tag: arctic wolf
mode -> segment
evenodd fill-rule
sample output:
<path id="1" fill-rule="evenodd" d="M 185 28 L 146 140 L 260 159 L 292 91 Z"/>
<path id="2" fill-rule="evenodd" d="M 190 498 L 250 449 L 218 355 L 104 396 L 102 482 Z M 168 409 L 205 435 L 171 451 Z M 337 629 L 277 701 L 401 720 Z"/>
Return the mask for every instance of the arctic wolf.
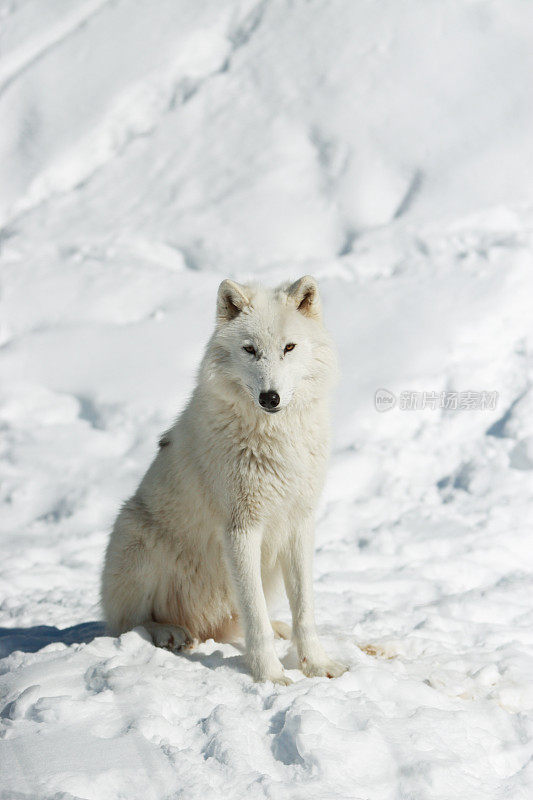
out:
<path id="1" fill-rule="evenodd" d="M 143 625 L 158 646 L 178 650 L 211 637 L 221 642 L 244 633 L 249 664 L 254 680 L 290 684 L 274 648 L 273 635 L 289 635 L 289 626 L 269 620 L 268 603 L 283 577 L 292 613 L 292 634 L 303 672 L 308 676 L 340 676 L 347 668 L 329 658 L 320 644 L 315 627 L 312 590 L 313 516 L 325 474 L 329 445 L 329 393 L 336 363 L 331 341 L 323 326 L 319 294 L 315 280 L 309 275 L 273 290 L 223 280 L 218 291 L 215 330 L 208 344 L 192 397 L 174 426 L 160 438 L 159 451 L 134 496 L 125 503 L 117 519 L 107 549 L 102 586 L 102 601 L 109 632 L 115 634 Z"/>

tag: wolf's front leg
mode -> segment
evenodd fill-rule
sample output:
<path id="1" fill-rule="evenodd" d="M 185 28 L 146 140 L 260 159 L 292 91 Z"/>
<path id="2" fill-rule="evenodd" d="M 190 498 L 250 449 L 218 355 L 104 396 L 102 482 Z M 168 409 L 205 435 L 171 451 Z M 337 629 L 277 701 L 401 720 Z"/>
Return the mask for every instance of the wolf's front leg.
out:
<path id="1" fill-rule="evenodd" d="M 309 677 L 322 676 L 332 678 L 338 677 L 347 670 L 346 666 L 329 658 L 319 641 L 315 623 L 312 578 L 312 563 L 314 544 L 313 525 L 308 521 L 290 536 L 282 561 L 284 580 L 293 618 L 293 638 L 304 674 Z"/>
<path id="2" fill-rule="evenodd" d="M 281 684 L 287 685 L 292 682 L 285 674 L 282 665 L 275 652 L 273 633 L 269 617 L 261 579 L 261 530 L 254 529 L 231 528 L 226 534 L 226 551 L 236 589 L 245 635 L 247 655 L 252 675 L 255 681 L 271 681 Z"/>

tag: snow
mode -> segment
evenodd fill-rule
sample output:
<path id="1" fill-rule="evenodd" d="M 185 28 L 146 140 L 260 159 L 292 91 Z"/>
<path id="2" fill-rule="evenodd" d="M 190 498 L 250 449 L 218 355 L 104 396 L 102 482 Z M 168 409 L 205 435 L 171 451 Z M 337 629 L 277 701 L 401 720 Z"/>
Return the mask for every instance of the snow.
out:
<path id="1" fill-rule="evenodd" d="M 271 2 L 252 0 L 139 3 L 128 0 L 1 0 L 0 5 L 0 503 L 0 709 L 0 798 L 111 800 L 122 798 L 316 798 L 320 800 L 529 800 L 533 792 L 533 546 L 533 392 L 531 388 L 533 211 L 532 5 L 522 0 Z M 154 648 L 141 628 L 114 639 L 104 635 L 98 602 L 99 576 L 107 536 L 119 505 L 135 487 L 155 451 L 157 438 L 184 404 L 213 323 L 215 291 L 223 276 L 274 283 L 310 272 L 320 280 L 326 318 L 339 350 L 342 374 L 335 398 L 333 458 L 317 521 L 315 579 L 318 624 L 325 646 L 351 669 L 337 680 L 304 679 L 289 643 L 276 643 L 294 685 L 253 684 L 246 668 L 242 646 L 208 642 L 182 657 Z M 497 406 L 483 410 L 401 409 L 401 392 L 498 392 Z M 395 409 L 380 414 L 373 405 L 378 388 L 396 394 Z M 290 619 L 283 601 L 276 616 Z"/>

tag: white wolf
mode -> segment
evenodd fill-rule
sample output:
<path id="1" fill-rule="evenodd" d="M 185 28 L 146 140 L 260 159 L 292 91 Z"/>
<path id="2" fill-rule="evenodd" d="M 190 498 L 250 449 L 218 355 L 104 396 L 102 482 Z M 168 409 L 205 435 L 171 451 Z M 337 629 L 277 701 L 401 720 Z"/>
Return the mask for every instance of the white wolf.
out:
<path id="1" fill-rule="evenodd" d="M 102 601 L 109 632 L 115 635 L 142 624 L 156 645 L 176 650 L 209 637 L 224 641 L 244 631 L 249 664 L 254 680 L 290 684 L 274 648 L 273 631 L 283 637 L 291 629 L 268 618 L 267 602 L 283 577 L 292 612 L 293 636 L 303 672 L 308 676 L 340 676 L 347 667 L 328 658 L 319 642 L 315 627 L 312 589 L 313 515 L 325 474 L 329 445 L 329 395 L 336 362 L 329 336 L 324 329 L 316 280 L 307 276 L 273 290 L 224 280 L 218 290 L 216 328 L 208 344 L 192 397 L 174 426 L 161 438 L 159 451 L 134 496 L 125 503 L 117 519 L 108 545 L 102 583 Z"/>

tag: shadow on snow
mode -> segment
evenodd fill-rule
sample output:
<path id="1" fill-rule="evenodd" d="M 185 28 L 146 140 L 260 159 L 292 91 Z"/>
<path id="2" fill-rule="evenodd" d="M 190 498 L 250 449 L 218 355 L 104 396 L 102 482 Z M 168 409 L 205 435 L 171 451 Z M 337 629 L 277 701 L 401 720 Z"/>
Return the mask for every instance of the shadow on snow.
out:
<path id="1" fill-rule="evenodd" d="M 87 643 L 99 636 L 105 635 L 105 623 L 95 621 L 78 624 L 62 630 L 52 626 L 41 625 L 28 628 L 0 628 L 0 658 L 4 658 L 15 651 L 30 653 L 36 652 L 49 644 L 58 642 L 68 645 L 79 643 Z"/>

